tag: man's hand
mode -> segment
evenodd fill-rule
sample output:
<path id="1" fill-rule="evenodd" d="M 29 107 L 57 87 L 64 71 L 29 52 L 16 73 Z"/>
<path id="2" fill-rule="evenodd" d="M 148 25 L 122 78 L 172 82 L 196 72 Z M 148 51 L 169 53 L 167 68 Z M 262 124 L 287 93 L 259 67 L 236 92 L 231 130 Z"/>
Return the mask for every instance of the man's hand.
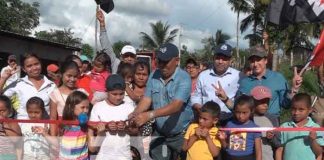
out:
<path id="1" fill-rule="evenodd" d="M 101 26 L 103 24 L 104 26 L 105 22 L 105 18 L 103 12 L 100 10 L 98 10 L 96 14 L 96 16 L 97 18 L 100 23 Z"/>
<path id="2" fill-rule="evenodd" d="M 117 124 L 117 129 L 120 131 L 124 131 L 126 126 L 125 122 L 123 121 L 118 121 Z"/>
<path id="3" fill-rule="evenodd" d="M 294 92 L 298 92 L 299 89 L 302 84 L 303 80 L 302 76 L 303 72 L 302 70 L 299 74 L 297 71 L 297 67 L 294 67 L 294 76 L 292 80 L 292 91 Z"/>
<path id="4" fill-rule="evenodd" d="M 141 126 L 150 120 L 149 116 L 149 112 L 143 112 L 138 114 L 137 114 L 135 118 L 135 122 L 137 126 Z"/>
<path id="5" fill-rule="evenodd" d="M 227 95 L 226 95 L 225 91 L 222 87 L 220 83 L 220 81 L 218 81 L 218 88 L 216 85 L 212 84 L 213 88 L 214 86 L 216 96 L 221 100 L 224 101 L 228 99 Z"/>
<path id="6" fill-rule="evenodd" d="M 2 78 L 6 80 L 15 73 L 15 71 L 10 69 L 6 69 L 6 70 L 3 71 L 5 72 L 1 75 L 1 79 Z"/>

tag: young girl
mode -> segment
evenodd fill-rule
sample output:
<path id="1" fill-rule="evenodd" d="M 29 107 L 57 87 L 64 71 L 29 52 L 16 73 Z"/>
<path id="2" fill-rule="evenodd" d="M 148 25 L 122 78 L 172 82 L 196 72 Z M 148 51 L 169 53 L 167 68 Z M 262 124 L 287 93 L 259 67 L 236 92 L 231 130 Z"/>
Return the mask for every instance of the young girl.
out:
<path id="1" fill-rule="evenodd" d="M 222 145 L 226 150 L 226 160 L 262 160 L 261 137 L 261 132 L 237 132 L 231 131 L 226 133 L 222 132 L 219 132 L 218 137 L 220 140 Z M 253 128 L 258 127 L 251 119 L 253 118 L 253 114 L 254 102 L 252 97 L 246 95 L 242 95 L 235 101 L 234 108 L 234 120 L 229 121 L 226 126 L 226 128 Z"/>
<path id="2" fill-rule="evenodd" d="M 0 92 L 7 96 L 11 97 L 16 94 L 19 100 L 19 106 L 17 110 L 18 113 L 17 116 L 18 119 L 28 119 L 28 115 L 26 109 L 26 103 L 31 97 L 36 96 L 40 97 L 44 101 L 46 110 L 49 114 L 49 104 L 50 98 L 49 96 L 56 86 L 54 82 L 50 81 L 47 77 L 41 74 L 41 68 L 42 68 L 40 60 L 35 54 L 27 54 L 22 61 L 23 70 L 28 75 L 24 77 L 13 83 L 4 89 L 4 94 L 2 91 L 3 86 L 8 78 L 11 76 L 11 72 L 5 72 L 5 74 L 1 76 L 0 83 Z"/>
<path id="3" fill-rule="evenodd" d="M 106 91 L 105 86 L 105 82 L 108 77 L 110 74 L 110 68 L 111 64 L 109 56 L 104 53 L 98 53 L 93 62 L 93 69 L 91 72 L 91 80 L 89 85 L 92 90 L 93 94 L 93 98 L 91 102 L 93 104 L 94 104 L 105 99 L 107 94 Z"/>
<path id="4" fill-rule="evenodd" d="M 60 145 L 60 148 L 59 159 L 68 160 L 85 160 L 89 158 L 88 155 L 87 134 L 87 127 L 85 126 L 71 125 L 67 126 L 64 126 L 62 130 L 63 133 Z M 90 103 L 86 94 L 80 91 L 73 91 L 67 98 L 63 112 L 63 120 L 77 120 L 79 115 L 82 114 L 88 114 L 89 110 L 89 105 Z"/>
<path id="5" fill-rule="evenodd" d="M 21 136 L 21 130 L 18 124 L 17 123 L 13 123 L 1 122 L 0 125 L 0 159 L 13 160 L 17 160 L 15 159 L 21 160 L 22 158 L 22 148 L 19 137 L 17 136 Z M 14 109 L 11 105 L 11 101 L 8 97 L 0 95 L 0 119 L 6 119 L 10 117 L 14 113 Z"/>
<path id="6" fill-rule="evenodd" d="M 118 67 L 117 74 L 121 76 L 125 80 L 126 86 L 127 86 L 125 90 L 126 90 L 124 98 L 124 102 L 127 103 L 129 103 L 135 107 L 136 106 L 134 102 L 130 96 L 128 94 L 132 90 L 129 88 L 133 88 L 133 84 L 132 84 L 134 76 L 134 72 L 133 65 L 132 65 L 128 63 L 121 62 Z M 134 93 L 133 96 L 134 97 L 135 97 Z M 128 92 L 126 91 L 128 90 Z M 128 86 L 128 89 L 127 88 Z"/>
<path id="7" fill-rule="evenodd" d="M 61 119 L 63 114 L 63 109 L 65 105 L 65 102 L 69 94 L 76 89 L 77 89 L 76 84 L 79 74 L 79 70 L 77 65 L 74 61 L 70 61 L 68 62 L 64 62 L 61 66 L 60 68 L 61 78 L 58 88 L 55 88 L 53 92 L 50 95 L 50 119 L 54 120 Z M 56 137 L 57 133 L 57 129 L 56 125 L 51 124 L 51 135 Z"/>
<path id="8" fill-rule="evenodd" d="M 50 144 L 55 143 L 56 143 L 57 146 L 57 142 L 53 142 L 48 132 L 48 125 L 46 124 L 34 123 L 21 123 L 20 125 L 22 133 L 24 137 L 24 159 L 28 160 L 30 159 L 45 160 L 49 160 L 50 158 Z M 31 97 L 27 102 L 26 107 L 29 119 L 32 120 L 37 120 L 48 119 L 48 117 L 43 100 L 38 97 Z"/>

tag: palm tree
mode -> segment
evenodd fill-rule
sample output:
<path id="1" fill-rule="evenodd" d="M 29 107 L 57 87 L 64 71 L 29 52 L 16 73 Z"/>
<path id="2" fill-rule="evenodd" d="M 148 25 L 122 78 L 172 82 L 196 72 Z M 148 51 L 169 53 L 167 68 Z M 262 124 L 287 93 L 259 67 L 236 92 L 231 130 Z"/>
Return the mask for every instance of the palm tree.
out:
<path id="1" fill-rule="evenodd" d="M 174 29 L 170 31 L 170 25 L 166 24 L 168 23 L 164 23 L 161 21 L 159 21 L 155 23 L 150 23 L 151 29 L 152 29 L 152 33 L 151 36 L 148 34 L 144 32 L 140 32 L 141 36 L 142 39 L 145 47 L 152 49 L 158 48 L 161 45 L 168 42 L 172 42 L 177 35 L 179 29 Z"/>
<path id="2" fill-rule="evenodd" d="M 202 43 L 204 43 L 204 49 L 203 49 L 205 53 L 204 54 L 207 60 L 208 60 L 212 59 L 213 51 L 217 46 L 223 43 L 227 43 L 225 42 L 230 39 L 230 38 L 229 34 L 221 32 L 223 31 L 221 30 L 217 30 L 215 34 L 215 37 L 213 36 L 206 38 L 202 39 Z"/>
<path id="3" fill-rule="evenodd" d="M 228 3 L 230 6 L 231 4 L 231 10 L 232 10 L 237 13 L 237 20 L 236 41 L 236 55 L 238 59 L 239 57 L 239 30 L 240 20 L 239 22 L 240 13 L 247 13 L 249 11 L 248 8 L 248 3 L 247 5 L 246 1 L 242 0 L 229 0 Z"/>

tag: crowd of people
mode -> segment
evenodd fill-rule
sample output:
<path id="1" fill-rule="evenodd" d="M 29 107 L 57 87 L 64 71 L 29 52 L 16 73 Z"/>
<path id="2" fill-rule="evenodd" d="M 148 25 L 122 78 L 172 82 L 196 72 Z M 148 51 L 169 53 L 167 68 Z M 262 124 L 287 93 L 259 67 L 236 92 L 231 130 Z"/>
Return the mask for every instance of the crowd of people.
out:
<path id="1" fill-rule="evenodd" d="M 20 67 L 14 54 L 8 57 L 8 66 L 1 69 L 0 88 L 0 159 L 10 160 L 15 159 L 60 159 L 64 160 L 109 159 L 127 160 L 132 159 L 157 159 L 220 160 L 315 160 L 322 159 L 324 142 L 323 133 L 313 130 L 309 131 L 297 129 L 323 126 L 323 92 L 315 98 L 299 91 L 303 81 L 301 73 L 295 68 L 291 86 L 281 73 L 267 69 L 268 53 L 262 46 L 256 46 L 251 48 L 246 67 L 241 71 L 231 67 L 233 55 L 232 47 L 227 44 L 221 44 L 214 51 L 212 66 L 197 62 L 193 57 L 188 59 L 183 70 L 179 65 L 179 50 L 175 45 L 168 43 L 161 45 L 156 53 L 157 69 L 151 71 L 150 64 L 136 60 L 136 49 L 128 44 L 121 49 L 120 59 L 116 57 L 105 28 L 105 19 L 102 12 L 98 10 L 97 17 L 100 23 L 100 42 L 103 49 L 92 61 L 85 57 L 74 55 L 68 56 L 63 63 L 47 65 L 47 75 L 42 74 L 42 63 L 35 54 L 28 54 L 21 60 Z M 282 108 L 291 109 L 291 120 L 287 122 L 280 122 L 280 113 Z M 296 131 L 284 131 L 262 130 L 266 128 L 279 127 L 296 129 Z M 319 82 L 323 90 L 323 83 L 323 64 L 319 71 Z M 30 120 L 29 123 L 9 121 L 13 119 L 22 120 Z M 35 123 L 41 120 L 52 120 L 53 123 Z M 69 120 L 80 124 L 65 124 Z M 19 77 L 22 71 L 26 73 L 26 77 Z"/>

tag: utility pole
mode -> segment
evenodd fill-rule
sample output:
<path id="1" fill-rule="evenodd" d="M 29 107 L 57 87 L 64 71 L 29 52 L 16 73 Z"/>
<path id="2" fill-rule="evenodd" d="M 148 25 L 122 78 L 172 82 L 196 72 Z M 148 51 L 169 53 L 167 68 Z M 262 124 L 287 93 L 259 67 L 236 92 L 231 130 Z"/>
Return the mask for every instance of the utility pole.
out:
<path id="1" fill-rule="evenodd" d="M 180 23 L 179 26 L 179 38 L 178 39 L 179 43 L 178 41 L 179 45 L 178 43 L 179 53 L 179 60 L 180 58 L 179 63 L 180 66 L 181 58 L 181 40 L 182 32 L 181 34 L 182 30 L 182 23 Z"/>

